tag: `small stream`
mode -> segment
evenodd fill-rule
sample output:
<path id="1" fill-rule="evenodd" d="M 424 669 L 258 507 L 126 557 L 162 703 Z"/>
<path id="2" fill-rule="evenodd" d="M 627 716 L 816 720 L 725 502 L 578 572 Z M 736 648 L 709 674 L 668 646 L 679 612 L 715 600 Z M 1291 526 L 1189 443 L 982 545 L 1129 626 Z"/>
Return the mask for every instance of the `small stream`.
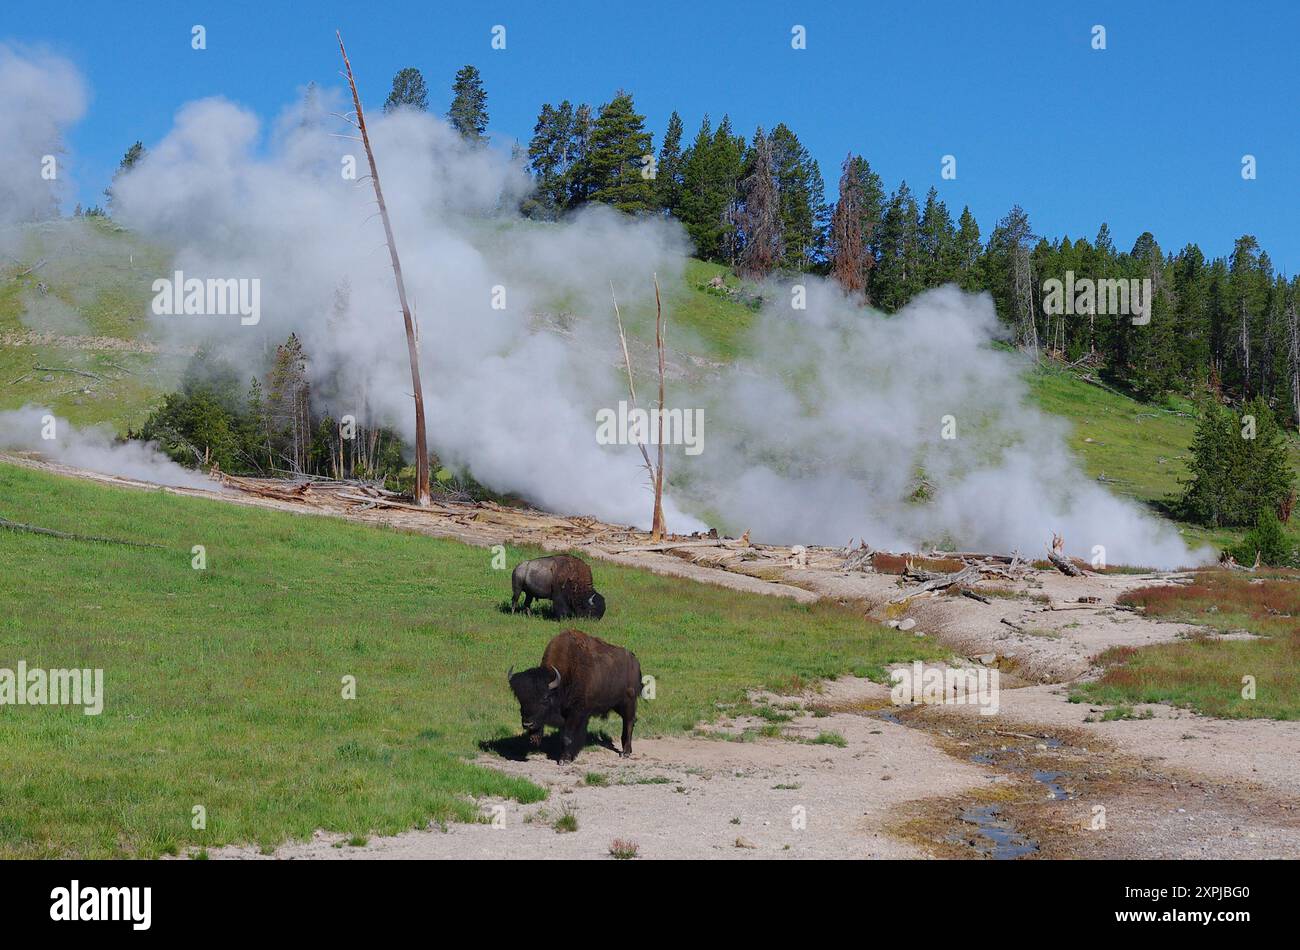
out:
<path id="1" fill-rule="evenodd" d="M 1037 852 L 1039 844 L 1018 831 L 1012 822 L 1002 816 L 1001 808 L 996 805 L 970 807 L 960 813 L 961 820 L 975 826 L 976 838 L 966 840 L 978 852 L 993 859 L 1013 859 Z"/>
<path id="2" fill-rule="evenodd" d="M 1038 842 L 1020 831 L 1006 815 L 999 804 L 969 806 L 959 813 L 960 821 L 973 826 L 974 836 L 963 834 L 959 840 L 972 847 L 981 855 L 997 860 L 1015 859 L 1039 852 L 1040 846 Z M 1067 801 L 1074 798 L 1074 794 L 1063 785 L 1061 780 L 1068 779 L 1069 773 L 1059 771 L 1033 770 L 1028 772 L 1034 780 L 1046 788 L 1052 801 Z M 998 762 L 996 752 L 974 752 L 969 759 L 974 763 L 1000 769 L 1010 773 L 1025 774 L 1028 768 Z M 920 728 L 910 722 L 904 722 L 890 707 L 867 711 L 866 715 L 911 728 Z M 1063 742 L 1058 738 L 1049 736 L 1036 740 L 1050 749 L 1060 748 Z"/>

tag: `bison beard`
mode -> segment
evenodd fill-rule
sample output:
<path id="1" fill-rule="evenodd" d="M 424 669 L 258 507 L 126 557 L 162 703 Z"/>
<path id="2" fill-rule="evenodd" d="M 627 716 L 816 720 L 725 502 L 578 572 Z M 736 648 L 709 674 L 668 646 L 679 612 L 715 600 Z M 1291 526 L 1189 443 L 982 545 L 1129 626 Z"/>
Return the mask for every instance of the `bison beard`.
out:
<path id="1" fill-rule="evenodd" d="M 605 717 L 611 712 L 618 712 L 623 721 L 620 755 L 629 755 L 641 678 L 639 662 L 632 652 L 572 629 L 563 631 L 548 643 L 540 666 L 508 677 L 510 686 L 520 704 L 522 723 L 533 745 L 538 745 L 545 725 L 559 726 L 562 730 L 561 762 L 574 760 L 585 740 L 589 718 L 593 716 Z"/>

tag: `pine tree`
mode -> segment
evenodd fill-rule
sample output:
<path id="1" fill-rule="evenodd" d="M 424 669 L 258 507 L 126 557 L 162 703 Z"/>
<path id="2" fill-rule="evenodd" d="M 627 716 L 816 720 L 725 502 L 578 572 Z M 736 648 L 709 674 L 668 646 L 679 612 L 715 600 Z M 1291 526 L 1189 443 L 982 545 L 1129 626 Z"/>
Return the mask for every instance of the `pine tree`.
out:
<path id="1" fill-rule="evenodd" d="M 264 461 L 268 474 L 274 466 L 272 454 L 271 431 L 261 381 L 254 375 L 251 379 L 248 397 L 248 429 L 246 440 L 251 450 L 253 464 L 260 469 Z"/>
<path id="2" fill-rule="evenodd" d="M 656 167 L 655 188 L 657 205 L 664 213 L 675 216 L 680 212 L 683 184 L 683 156 L 681 146 L 683 127 L 682 120 L 675 110 L 670 117 L 661 147 Z"/>
<path id="3" fill-rule="evenodd" d="M 655 187 L 653 179 L 646 172 L 648 156 L 652 155 L 652 135 L 644 129 L 644 117 L 636 112 L 632 96 L 620 90 L 612 100 L 601 108 L 591 130 L 587 151 L 578 172 L 589 200 L 609 204 L 621 211 L 634 214 L 655 210 Z"/>
<path id="4" fill-rule="evenodd" d="M 421 111 L 427 111 L 427 85 L 419 69 L 412 67 L 407 67 L 400 70 L 394 77 L 391 91 L 382 109 L 387 114 L 400 107 L 408 107 Z"/>
<path id="5" fill-rule="evenodd" d="M 1172 287 L 1177 306 L 1177 315 L 1182 331 L 1178 375 L 1185 385 L 1206 380 L 1210 359 L 1210 337 L 1206 264 L 1204 255 L 1196 244 L 1187 244 L 1174 261 L 1172 272 Z"/>
<path id="6" fill-rule="evenodd" d="M 817 163 L 788 126 L 780 122 L 768 137 L 779 201 L 784 250 L 782 265 L 793 270 L 806 271 L 819 264 L 825 254 L 827 209 L 825 204 L 824 183 Z"/>
<path id="7" fill-rule="evenodd" d="M 721 256 L 728 264 L 735 265 L 739 251 L 739 184 L 742 177 L 746 145 L 744 137 L 733 134 L 729 116 L 725 114 L 722 122 L 715 131 L 713 144 L 714 164 L 719 194 L 725 198 L 721 223 Z"/>
<path id="8" fill-rule="evenodd" d="M 1093 243 L 1093 255 L 1087 276 L 1094 280 L 1104 280 L 1115 276 L 1117 265 L 1117 257 L 1108 224 L 1103 222 Z M 1098 338 L 1096 327 L 1096 310 L 1095 305 L 1089 310 L 1089 354 L 1096 353 Z"/>
<path id="9" fill-rule="evenodd" d="M 693 143 L 682 157 L 683 183 L 680 204 L 679 216 L 694 244 L 697 255 L 707 260 L 716 259 L 717 223 L 722 211 L 712 179 L 711 160 L 711 148 L 713 133 L 710 118 L 706 113 Z"/>
<path id="10" fill-rule="evenodd" d="M 308 453 L 311 442 L 310 395 L 307 377 L 307 357 L 296 334 L 291 334 L 284 344 L 277 347 L 267 385 L 266 410 L 271 426 L 271 441 L 273 450 L 289 467 L 294 474 L 304 472 L 308 463 Z"/>
<path id="11" fill-rule="evenodd" d="M 542 106 L 527 153 L 529 164 L 534 175 L 535 195 L 524 203 L 523 210 L 528 216 L 554 219 L 568 203 L 567 174 L 570 166 L 571 152 L 571 138 L 574 115 L 572 104 L 566 99 L 557 108 L 546 102 Z"/>
<path id="12" fill-rule="evenodd" d="M 782 218 L 770 142 L 760 126 L 755 133 L 746 164 L 746 176 L 741 183 L 741 207 L 739 215 L 739 226 L 743 241 L 743 248 L 740 254 L 738 272 L 743 276 L 759 280 L 768 275 L 783 258 Z"/>
<path id="13" fill-rule="evenodd" d="M 1254 526 L 1266 512 L 1276 512 L 1292 492 L 1295 475 L 1289 464 L 1286 442 L 1281 429 L 1265 401 L 1257 396 L 1238 414 L 1212 400 L 1205 404 L 1195 432 L 1189 469 L 1191 476 L 1186 482 L 1182 504 L 1184 516 L 1212 527 Z"/>
<path id="14" fill-rule="evenodd" d="M 922 282 L 925 287 L 936 287 L 956 279 L 959 273 L 958 254 L 954 225 L 945 203 L 939 199 L 937 189 L 930 187 L 919 224 L 919 237 L 922 260 Z"/>
<path id="15" fill-rule="evenodd" d="M 1031 251 L 1031 245 L 1036 239 L 1029 222 L 1028 214 L 1018 205 L 1014 205 L 993 231 L 986 250 L 987 286 L 998 305 L 999 312 L 1016 328 L 1017 342 L 1038 356 L 1039 339 Z"/>
<path id="16" fill-rule="evenodd" d="M 1287 336 L 1287 379 L 1294 422 L 1300 427 L 1300 314 L 1297 307 L 1297 298 L 1300 294 L 1300 277 L 1296 277 L 1288 290 L 1285 314 L 1285 328 Z"/>
<path id="17" fill-rule="evenodd" d="M 114 184 L 119 177 L 134 167 L 146 156 L 147 152 L 141 141 L 137 140 L 128 149 L 121 160 L 118 168 L 113 175 Z M 106 204 L 111 214 L 114 203 L 113 183 L 110 183 L 109 187 L 105 189 Z"/>
<path id="18" fill-rule="evenodd" d="M 983 280 L 980 265 L 982 245 L 979 227 L 968 206 L 964 206 L 958 221 L 957 230 L 954 240 L 954 257 L 958 274 L 957 279 L 963 290 L 972 291 L 981 289 Z"/>
<path id="19" fill-rule="evenodd" d="M 902 182 L 890 201 L 879 230 L 879 259 L 870 279 L 871 297 L 874 303 L 887 311 L 894 311 L 902 307 L 917 293 L 924 288 L 923 261 L 917 204 L 906 182 Z"/>
<path id="20" fill-rule="evenodd" d="M 683 157 L 683 179 L 680 218 L 695 246 L 697 255 L 707 260 L 734 263 L 736 249 L 735 238 L 738 197 L 738 185 L 743 169 L 744 138 L 733 136 L 727 117 L 713 130 L 707 114 L 691 147 Z"/>
<path id="21" fill-rule="evenodd" d="M 866 296 L 870 273 L 876 262 L 874 249 L 882 213 L 883 190 L 879 176 L 874 173 L 865 158 L 848 154 L 842 164 L 838 198 L 830 222 L 829 248 L 831 260 L 831 275 L 847 293 Z"/>
<path id="22" fill-rule="evenodd" d="M 1177 327 L 1173 312 L 1172 289 L 1166 288 L 1163 254 L 1152 233 L 1144 232 L 1137 240 L 1129 257 L 1135 266 L 1133 277 L 1139 280 L 1149 279 L 1151 289 L 1149 322 L 1144 325 L 1133 325 L 1130 316 L 1120 315 L 1114 318 L 1117 332 L 1126 338 L 1123 351 L 1127 354 L 1127 366 L 1119 367 L 1122 375 L 1141 399 L 1153 399 L 1170 391 L 1180 380 L 1180 362 L 1178 358 Z"/>
<path id="23" fill-rule="evenodd" d="M 451 124 L 465 140 L 475 144 L 483 144 L 489 119 L 486 105 L 487 98 L 478 69 L 472 65 L 465 65 L 456 74 L 453 86 L 453 97 L 447 116 Z"/>
<path id="24" fill-rule="evenodd" d="M 1259 343 L 1258 332 L 1267 308 L 1268 287 L 1272 278 L 1266 255 L 1262 254 L 1257 239 L 1252 235 L 1243 235 L 1236 240 L 1229 262 L 1229 281 L 1230 307 L 1234 338 L 1231 345 L 1228 382 L 1246 397 L 1259 389 L 1254 378 L 1261 370 L 1254 358 L 1258 355 Z"/>
<path id="25" fill-rule="evenodd" d="M 593 126 L 592 111 L 590 105 L 580 104 L 576 109 L 570 126 L 568 150 L 569 162 L 565 177 L 567 194 L 566 207 L 570 209 L 579 207 L 591 198 L 592 188 L 587 171 L 587 161 L 590 149 Z"/>

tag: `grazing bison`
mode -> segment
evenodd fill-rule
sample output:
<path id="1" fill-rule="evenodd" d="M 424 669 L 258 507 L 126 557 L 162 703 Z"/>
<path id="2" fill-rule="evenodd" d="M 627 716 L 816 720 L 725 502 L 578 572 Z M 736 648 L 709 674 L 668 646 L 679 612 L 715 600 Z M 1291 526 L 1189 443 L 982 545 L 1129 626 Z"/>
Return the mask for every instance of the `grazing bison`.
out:
<path id="1" fill-rule="evenodd" d="M 636 656 L 629 651 L 571 628 L 553 637 L 546 647 L 540 666 L 518 673 L 508 672 L 508 682 L 520 705 L 522 724 L 533 746 L 540 746 L 545 725 L 561 727 L 563 740 L 559 761 L 573 761 L 585 740 L 588 721 L 592 716 L 607 717 L 611 711 L 620 713 L 623 724 L 620 755 L 629 756 L 642 671 Z"/>
<path id="2" fill-rule="evenodd" d="M 558 619 L 573 616 L 596 619 L 601 618 L 605 611 L 605 601 L 602 595 L 594 590 L 591 569 L 583 560 L 567 555 L 555 555 L 522 562 L 513 570 L 511 610 L 515 610 L 520 594 L 524 595 L 524 609 L 531 614 L 531 603 L 534 598 L 551 599 L 554 614 Z"/>

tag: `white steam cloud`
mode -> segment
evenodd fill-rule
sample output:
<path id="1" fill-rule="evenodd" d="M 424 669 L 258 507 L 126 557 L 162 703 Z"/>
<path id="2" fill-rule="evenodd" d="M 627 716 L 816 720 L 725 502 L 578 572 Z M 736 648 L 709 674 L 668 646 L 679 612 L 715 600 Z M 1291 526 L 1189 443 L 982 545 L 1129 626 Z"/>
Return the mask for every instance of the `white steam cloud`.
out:
<path id="1" fill-rule="evenodd" d="M 891 318 L 851 305 L 832 284 L 809 282 L 807 311 L 791 310 L 788 291 L 775 290 L 756 331 L 754 357 L 730 371 L 727 384 L 702 393 L 707 415 L 728 421 L 711 429 L 705 457 L 704 499 L 708 506 L 784 539 L 843 545 L 852 535 L 889 550 L 918 550 L 923 544 L 1040 556 L 1053 530 L 1065 536 L 1068 552 L 1090 560 L 1099 553 L 1105 562 L 1171 567 L 1193 560 L 1175 529 L 1087 479 L 1067 447 L 1067 424 L 1031 405 L 1019 355 L 989 346 L 999 332 L 991 297 L 968 295 L 951 286 L 924 293 Z"/>
<path id="2" fill-rule="evenodd" d="M 220 490 L 218 485 L 201 474 L 178 465 L 159 451 L 153 444 L 136 441 L 117 441 L 111 429 L 98 427 L 78 428 L 43 407 L 28 405 L 18 410 L 0 411 L 0 451 L 34 452 L 49 460 L 76 468 L 169 486 L 197 488 L 212 491 Z"/>
<path id="3" fill-rule="evenodd" d="M 77 69 L 66 59 L 37 50 L 28 50 L 0 42 L 0 151 L 0 226 L 47 217 L 55 211 L 70 184 L 64 164 L 64 131 L 82 117 L 86 106 L 86 90 Z"/>
<path id="4" fill-rule="evenodd" d="M 700 530 L 708 522 L 770 541 L 841 544 L 856 536 L 878 547 L 913 548 L 933 543 L 1037 555 L 1053 530 L 1065 534 L 1070 553 L 1089 558 L 1101 544 L 1108 562 L 1174 566 L 1193 559 L 1174 529 L 1085 479 L 1065 445 L 1063 424 L 1029 406 L 1016 356 L 989 347 L 997 329 L 991 302 L 948 288 L 926 294 L 892 318 L 854 307 L 831 285 L 809 277 L 807 311 L 791 311 L 780 288 L 760 317 L 746 359 L 707 377 L 670 383 L 669 406 L 705 408 L 704 452 L 694 458 L 671 452 L 666 513 L 670 531 Z M 431 442 L 443 460 L 499 491 L 516 492 L 547 509 L 648 526 L 651 499 L 636 448 L 596 444 L 596 411 L 627 397 L 609 298 L 611 281 L 624 305 L 638 303 L 641 329 L 654 273 L 667 289 L 679 285 L 688 245 L 678 225 L 591 208 L 556 225 L 524 221 L 513 210 L 529 185 L 522 168 L 495 150 L 467 145 L 444 123 L 423 113 L 375 114 L 369 123 L 417 323 Z M 253 374 L 291 331 L 304 342 L 318 410 L 388 423 L 412 441 L 410 379 L 402 323 L 360 143 L 332 136 L 321 105 L 289 110 L 265 136 L 255 115 L 220 98 L 183 107 L 171 132 L 115 187 L 116 219 L 176 250 L 173 266 L 187 277 L 260 280 L 261 320 L 243 327 L 237 316 L 158 316 L 154 328 L 183 342 L 208 341 Z M 957 438 L 941 439 L 944 415 L 954 417 Z M 648 405 L 650 374 L 640 373 L 642 405 Z M 682 340 L 668 309 L 670 346 Z"/>

